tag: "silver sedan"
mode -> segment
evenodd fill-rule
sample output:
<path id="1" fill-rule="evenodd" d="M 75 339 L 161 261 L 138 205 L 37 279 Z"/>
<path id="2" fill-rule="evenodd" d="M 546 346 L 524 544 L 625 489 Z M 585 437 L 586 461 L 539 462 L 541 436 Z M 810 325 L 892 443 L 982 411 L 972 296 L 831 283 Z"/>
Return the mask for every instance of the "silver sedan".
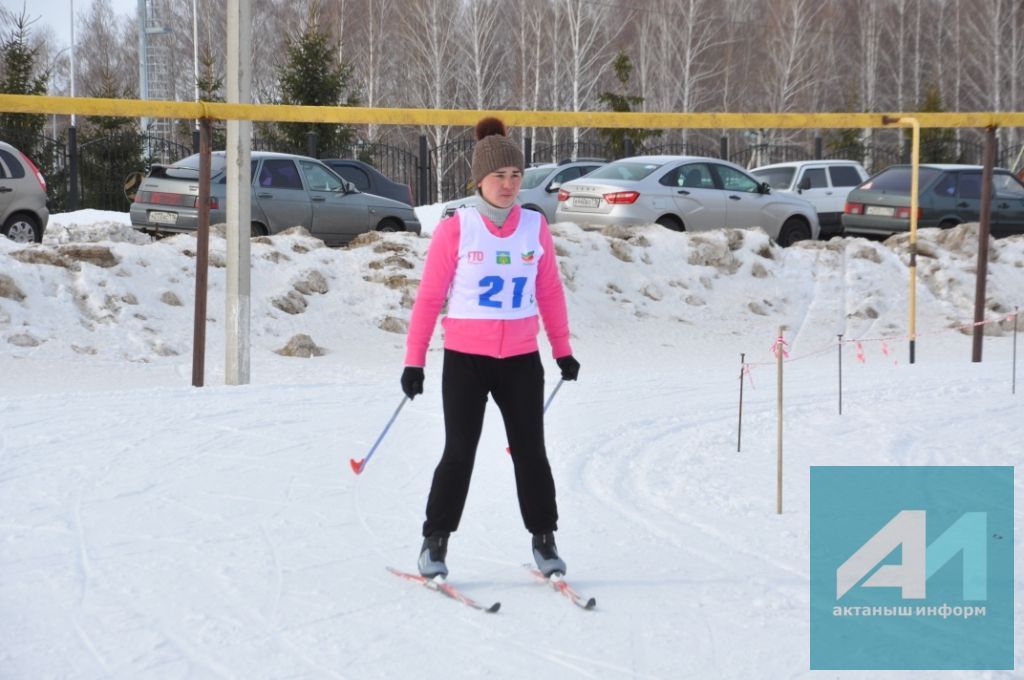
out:
<path id="1" fill-rule="evenodd" d="M 582 225 L 637 225 L 657 223 L 674 230 L 699 231 L 722 228 L 745 228 L 760 227 L 781 245 L 787 246 L 799 240 L 818 238 L 819 224 L 814 207 L 798 197 L 772 193 L 768 185 L 755 179 L 739 166 L 719 159 L 687 156 L 639 156 L 619 160 L 598 169 L 583 178 L 566 183 L 560 189 L 556 220 L 573 222 Z"/>
<path id="2" fill-rule="evenodd" d="M 266 152 L 253 152 L 251 156 L 252 193 L 251 214 L 251 235 L 273 234 L 294 226 L 302 226 L 329 245 L 344 245 L 359 234 L 373 230 L 420 232 L 420 224 L 413 209 L 408 205 L 391 199 L 361 192 L 319 160 L 303 156 Z M 197 229 L 198 175 L 199 155 L 192 155 L 169 166 L 154 165 L 140 186 L 130 210 L 132 227 L 149 232 L 188 232 Z M 226 154 L 215 151 L 212 155 L 210 220 L 212 224 L 225 221 Z"/>

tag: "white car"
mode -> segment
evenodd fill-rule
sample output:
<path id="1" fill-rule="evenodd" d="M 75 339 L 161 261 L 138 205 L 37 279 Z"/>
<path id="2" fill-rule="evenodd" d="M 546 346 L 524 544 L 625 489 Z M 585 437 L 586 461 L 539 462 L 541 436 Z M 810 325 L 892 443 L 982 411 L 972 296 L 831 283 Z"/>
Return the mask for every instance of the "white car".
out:
<path id="1" fill-rule="evenodd" d="M 39 170 L 27 156 L 10 144 L 0 141 L 0 235 L 19 243 L 41 242 L 49 218 L 45 180 Z"/>
<path id="2" fill-rule="evenodd" d="M 817 216 L 812 205 L 797 196 L 773 193 L 766 183 L 757 180 L 737 165 L 720 159 L 690 156 L 638 156 L 614 161 L 579 179 L 563 184 L 558 196 L 557 221 L 570 221 L 582 226 L 631 225 L 658 224 L 677 231 L 701 231 L 724 228 L 761 228 L 781 245 L 788 246 L 799 240 L 817 238 L 819 229 Z"/>
<path id="3" fill-rule="evenodd" d="M 844 211 L 847 195 L 868 178 L 868 174 L 860 162 L 845 160 L 810 160 L 774 164 L 752 169 L 751 173 L 760 180 L 768 183 L 774 192 L 796 194 L 813 205 L 818 214 L 823 239 L 843 232 L 841 217 Z"/>

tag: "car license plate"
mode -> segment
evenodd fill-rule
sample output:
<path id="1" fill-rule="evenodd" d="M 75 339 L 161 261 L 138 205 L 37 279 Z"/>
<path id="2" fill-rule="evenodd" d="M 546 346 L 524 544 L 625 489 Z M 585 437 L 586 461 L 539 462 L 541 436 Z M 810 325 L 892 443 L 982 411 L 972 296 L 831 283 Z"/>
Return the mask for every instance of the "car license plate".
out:
<path id="1" fill-rule="evenodd" d="M 877 206 L 866 206 L 865 211 L 866 215 L 884 216 L 891 217 L 895 215 L 895 210 L 893 207 Z"/>
<path id="2" fill-rule="evenodd" d="M 572 197 L 572 203 L 573 207 L 586 208 L 599 208 L 601 198 L 591 197 Z"/>
<path id="3" fill-rule="evenodd" d="M 157 224 L 164 224 L 171 225 L 176 224 L 177 218 L 178 217 L 177 213 L 162 211 L 149 211 L 149 217 L 150 221 Z"/>

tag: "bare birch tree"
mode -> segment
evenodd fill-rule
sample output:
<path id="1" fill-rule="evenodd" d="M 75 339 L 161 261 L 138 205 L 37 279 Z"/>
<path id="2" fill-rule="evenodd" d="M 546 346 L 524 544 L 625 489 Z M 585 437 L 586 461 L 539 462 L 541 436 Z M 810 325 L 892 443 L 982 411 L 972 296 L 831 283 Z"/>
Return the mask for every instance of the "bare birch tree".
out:
<path id="1" fill-rule="evenodd" d="M 400 10 L 398 0 L 364 0 L 358 13 L 354 41 L 363 47 L 353 52 L 353 64 L 358 79 L 362 84 L 363 102 L 369 107 L 396 105 L 397 95 L 396 74 L 400 67 L 401 55 L 393 48 L 402 42 L 402 36 L 392 17 Z M 380 126 L 372 124 L 367 127 L 367 139 L 372 142 L 378 139 Z"/>
<path id="2" fill-rule="evenodd" d="M 451 19 L 459 14 L 460 0 L 407 0 L 403 17 L 405 33 L 414 38 L 406 42 L 408 49 L 405 72 L 404 90 L 413 106 L 442 109 L 456 107 L 459 100 L 458 59 L 459 50 L 456 42 L 462 37 L 456 31 L 457 22 Z M 436 196 L 441 197 L 444 177 L 457 159 L 444 151 L 444 145 L 451 139 L 452 127 L 445 125 L 433 125 L 422 128 L 432 146 L 438 150 L 435 156 Z"/>
<path id="3" fill-rule="evenodd" d="M 76 39 L 76 79 L 82 86 L 79 92 L 91 96 L 136 97 L 138 93 L 139 58 L 137 48 L 137 32 L 132 18 L 118 17 L 114 14 L 110 0 L 96 0 L 79 19 L 81 39 Z"/>
<path id="4" fill-rule="evenodd" d="M 506 50 L 501 48 L 506 30 L 503 19 L 506 9 L 505 4 L 499 0 L 468 0 L 464 14 L 465 30 L 459 44 L 468 73 L 468 90 L 471 104 L 475 109 L 498 108 L 509 94 L 507 85 L 512 76 Z"/>
<path id="5" fill-rule="evenodd" d="M 596 93 L 614 53 L 609 48 L 623 25 L 613 18 L 613 5 L 587 2 L 583 0 L 557 0 L 557 7 L 563 20 L 564 56 L 568 69 L 566 85 L 570 111 L 577 112 L 592 108 L 596 100 Z M 572 127 L 572 141 L 574 149 L 579 147 L 581 128 Z"/>
<path id="6" fill-rule="evenodd" d="M 769 32 L 765 42 L 766 52 L 763 64 L 765 68 L 760 83 L 763 93 L 763 109 L 772 112 L 784 112 L 809 109 L 815 85 L 821 81 L 816 67 L 819 62 L 819 52 L 822 42 L 819 37 L 820 19 L 824 5 L 817 0 L 769 0 L 766 27 Z M 779 138 L 788 139 L 794 133 L 784 130 L 765 131 L 768 140 Z M 758 166 L 764 163 L 755 156 L 749 161 Z"/>
<path id="7" fill-rule="evenodd" d="M 540 110 L 542 103 L 541 94 L 549 89 L 543 84 L 550 75 L 551 53 L 548 48 L 549 43 L 548 34 L 551 30 L 550 19 L 550 5 L 548 0 L 519 0 L 515 31 L 518 39 L 518 59 L 519 63 L 518 92 L 520 106 L 525 109 Z M 536 141 L 538 129 L 534 125 L 529 131 L 528 135 Z"/>

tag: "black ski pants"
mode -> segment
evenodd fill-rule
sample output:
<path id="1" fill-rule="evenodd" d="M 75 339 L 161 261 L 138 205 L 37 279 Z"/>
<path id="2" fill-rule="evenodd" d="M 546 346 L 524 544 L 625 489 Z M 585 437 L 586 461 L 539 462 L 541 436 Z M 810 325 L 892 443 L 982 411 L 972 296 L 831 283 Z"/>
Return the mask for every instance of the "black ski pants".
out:
<path id="1" fill-rule="evenodd" d="M 476 452 L 482 429 L 488 394 L 492 395 L 502 414 L 514 469 L 519 505 L 524 524 L 531 533 L 544 533 L 557 529 L 557 512 L 554 483 L 544 444 L 543 425 L 544 372 L 539 352 L 498 359 L 481 355 L 469 354 L 446 349 L 443 354 L 442 393 L 445 428 L 445 445 L 442 457 L 435 470 L 427 504 L 423 535 L 454 532 L 458 527 L 468 493 Z"/>

